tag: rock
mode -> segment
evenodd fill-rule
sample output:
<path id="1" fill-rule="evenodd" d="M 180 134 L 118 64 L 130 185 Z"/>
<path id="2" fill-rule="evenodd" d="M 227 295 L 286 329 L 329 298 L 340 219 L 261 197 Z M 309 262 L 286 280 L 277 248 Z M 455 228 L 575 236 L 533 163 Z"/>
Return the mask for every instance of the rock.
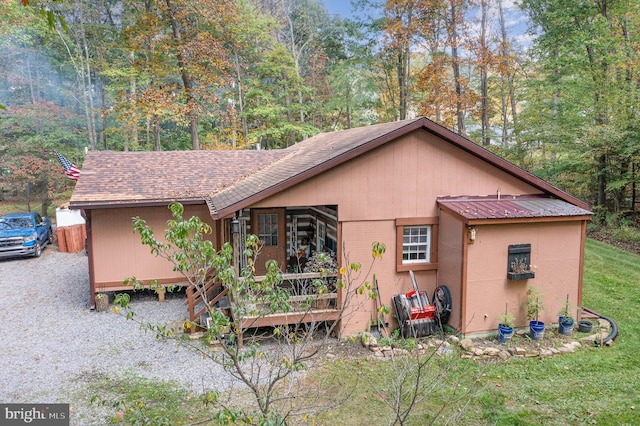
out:
<path id="1" fill-rule="evenodd" d="M 599 326 L 600 327 L 602 331 L 603 330 L 609 331 L 610 327 L 610 323 L 608 321 L 601 318 L 598 320 Z"/>
<path id="2" fill-rule="evenodd" d="M 453 343 L 459 343 L 461 339 L 456 336 L 452 335 L 448 337 L 448 340 Z"/>
<path id="3" fill-rule="evenodd" d="M 574 347 L 567 347 L 563 346 L 558 349 L 560 353 L 566 354 L 567 353 L 571 353 L 575 352 L 573 348 Z"/>
<path id="4" fill-rule="evenodd" d="M 540 356 L 543 357 L 548 357 L 554 355 L 554 354 L 551 350 L 547 349 L 541 349 L 540 352 Z"/>
<path id="5" fill-rule="evenodd" d="M 384 356 L 383 352 L 380 350 L 378 349 L 374 351 L 373 356 L 379 358 L 383 358 Z"/>
<path id="6" fill-rule="evenodd" d="M 526 354 L 526 350 L 525 349 L 520 347 L 516 347 L 515 350 L 515 354 L 521 356 L 525 355 Z"/>
<path id="7" fill-rule="evenodd" d="M 372 346 L 376 346 L 378 345 L 377 340 L 370 332 L 364 332 L 366 333 L 362 333 L 361 338 L 362 345 L 367 348 L 369 348 Z"/>
<path id="8" fill-rule="evenodd" d="M 326 358 L 330 360 L 332 360 L 336 358 L 336 355 L 330 352 L 329 351 L 326 355 Z"/>
<path id="9" fill-rule="evenodd" d="M 447 346 L 440 346 L 436 351 L 437 354 L 442 355 L 452 355 L 454 352 L 454 350 Z"/>
<path id="10" fill-rule="evenodd" d="M 556 348 L 550 348 L 550 351 L 555 355 L 562 353 Z"/>
<path id="11" fill-rule="evenodd" d="M 499 352 L 498 357 L 502 359 L 502 360 L 506 360 L 510 358 L 511 356 L 511 354 L 507 351 L 502 350 L 502 351 Z"/>
<path id="12" fill-rule="evenodd" d="M 581 341 L 594 341 L 599 340 L 599 334 L 594 334 L 581 338 Z"/>
<path id="13" fill-rule="evenodd" d="M 479 356 L 479 357 L 484 355 L 485 353 L 483 349 L 478 348 L 474 348 L 473 351 L 472 350 L 474 356 Z"/>
<path id="14" fill-rule="evenodd" d="M 473 341 L 470 339 L 465 338 L 465 339 L 460 340 L 459 344 L 462 349 L 468 352 L 472 352 L 474 347 Z"/>
<path id="15" fill-rule="evenodd" d="M 533 350 L 535 351 L 527 352 L 525 353 L 525 357 L 529 358 L 536 357 L 540 356 L 540 353 L 541 352 Z"/>
<path id="16" fill-rule="evenodd" d="M 485 354 L 491 357 L 496 357 L 501 351 L 501 350 L 496 348 L 490 347 L 489 347 L 484 350 L 484 352 Z"/>

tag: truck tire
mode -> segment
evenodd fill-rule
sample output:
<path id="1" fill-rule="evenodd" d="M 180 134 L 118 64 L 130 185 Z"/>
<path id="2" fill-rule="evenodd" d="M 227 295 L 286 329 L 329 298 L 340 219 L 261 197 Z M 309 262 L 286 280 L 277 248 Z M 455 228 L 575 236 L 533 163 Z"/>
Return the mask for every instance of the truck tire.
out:
<path id="1" fill-rule="evenodd" d="M 42 252 L 42 248 L 40 242 L 37 242 L 35 248 L 33 255 L 34 258 L 40 257 Z"/>

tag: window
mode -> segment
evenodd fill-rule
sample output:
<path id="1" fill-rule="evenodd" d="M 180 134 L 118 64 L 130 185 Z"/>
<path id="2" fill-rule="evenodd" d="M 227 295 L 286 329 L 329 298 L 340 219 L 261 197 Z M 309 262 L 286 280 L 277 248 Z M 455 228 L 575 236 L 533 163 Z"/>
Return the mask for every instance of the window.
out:
<path id="1" fill-rule="evenodd" d="M 319 220 L 317 222 L 316 245 L 316 251 L 319 252 L 323 252 L 324 250 L 326 234 L 326 230 L 325 223 Z"/>
<path id="2" fill-rule="evenodd" d="M 437 241 L 438 217 L 432 217 L 430 218 L 405 218 L 396 220 L 397 252 L 396 257 L 397 271 L 422 270 L 428 270 L 437 269 Z"/>
<path id="3" fill-rule="evenodd" d="M 430 252 L 429 247 L 431 228 L 430 226 L 403 226 L 403 240 L 402 255 L 403 263 L 421 263 L 430 261 Z"/>
<path id="4" fill-rule="evenodd" d="M 258 214 L 258 238 L 263 241 L 265 246 L 278 246 L 278 218 L 277 214 Z"/>

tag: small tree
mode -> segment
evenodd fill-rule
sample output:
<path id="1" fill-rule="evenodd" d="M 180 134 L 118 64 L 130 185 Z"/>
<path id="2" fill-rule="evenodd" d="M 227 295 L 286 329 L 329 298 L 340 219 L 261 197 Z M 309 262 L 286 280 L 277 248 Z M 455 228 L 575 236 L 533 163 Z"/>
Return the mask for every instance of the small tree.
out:
<path id="1" fill-rule="evenodd" d="M 525 306 L 527 313 L 527 319 L 532 320 L 539 321 L 539 313 L 544 310 L 544 306 L 543 295 L 538 288 L 528 286 L 527 301 L 525 302 Z"/>
<path id="2" fill-rule="evenodd" d="M 332 394 L 321 389 L 304 389 L 298 385 L 300 378 L 296 373 L 306 370 L 310 362 L 331 349 L 336 342 L 331 336 L 339 322 L 326 323 L 313 320 L 275 327 L 269 335 L 263 337 L 276 344 L 268 345 L 252 339 L 241 349 L 237 343 L 241 331 L 237 323 L 214 306 L 210 306 L 206 290 L 211 282 L 219 281 L 228 289 L 232 299 L 234 318 L 291 312 L 290 291 L 280 286 L 283 278 L 275 261 L 268 262 L 265 280 L 256 280 L 254 263 L 259 251 L 259 241 L 255 235 L 248 236 L 245 253 L 249 262 L 237 275 L 234 267 L 232 246 L 226 242 L 218 252 L 205 236 L 211 232 L 211 227 L 196 217 L 183 220 L 183 205 L 173 203 L 170 208 L 175 219 L 169 221 L 165 236 L 166 242 L 159 241 L 144 220 L 138 217 L 133 219 L 134 230 L 140 234 L 143 244 L 149 246 L 153 255 L 168 259 L 207 304 L 210 323 L 207 332 L 207 342 L 221 342 L 220 350 L 212 350 L 208 345 L 198 345 L 186 339 L 183 343 L 213 362 L 223 366 L 227 372 L 245 386 L 253 397 L 250 406 L 239 406 L 216 391 L 209 391 L 204 399 L 216 409 L 215 418 L 234 423 L 285 424 L 292 419 L 307 416 L 312 408 L 318 410 L 337 403 Z M 373 242 L 371 267 L 364 271 L 359 263 L 346 263 L 341 269 L 336 285 L 342 292 L 342 303 L 339 307 L 339 321 L 349 321 L 349 314 L 368 298 L 356 295 L 368 296 L 372 286 L 366 279 L 371 272 L 374 263 L 386 251 L 383 244 Z M 121 307 L 128 318 L 135 318 L 128 294 L 118 294 L 115 299 L 116 311 Z M 174 331 L 163 325 L 144 324 L 147 329 L 162 337 L 172 337 Z M 311 299 L 301 303 L 312 320 Z M 329 287 L 320 279 L 313 284 L 320 291 Z M 313 403 L 301 406 L 306 398 L 312 398 Z M 139 284 L 134 277 L 129 282 Z M 265 308 L 257 311 L 257 304 Z M 193 328 L 197 324 L 186 324 Z"/>
<path id="3" fill-rule="evenodd" d="M 508 302 L 505 302 L 505 309 L 503 313 L 498 317 L 498 321 L 503 327 L 512 328 L 514 324 L 515 319 L 513 314 L 512 313 L 508 311 Z"/>

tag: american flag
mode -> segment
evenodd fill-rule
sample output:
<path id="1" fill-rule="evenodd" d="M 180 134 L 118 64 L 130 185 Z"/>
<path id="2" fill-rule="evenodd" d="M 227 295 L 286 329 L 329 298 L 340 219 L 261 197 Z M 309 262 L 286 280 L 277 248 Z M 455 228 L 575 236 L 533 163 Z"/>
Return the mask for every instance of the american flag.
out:
<path id="1" fill-rule="evenodd" d="M 72 180 L 77 181 L 80 175 L 80 170 L 63 155 L 56 151 L 55 152 L 56 156 L 57 156 L 60 163 L 64 170 L 67 177 Z"/>

